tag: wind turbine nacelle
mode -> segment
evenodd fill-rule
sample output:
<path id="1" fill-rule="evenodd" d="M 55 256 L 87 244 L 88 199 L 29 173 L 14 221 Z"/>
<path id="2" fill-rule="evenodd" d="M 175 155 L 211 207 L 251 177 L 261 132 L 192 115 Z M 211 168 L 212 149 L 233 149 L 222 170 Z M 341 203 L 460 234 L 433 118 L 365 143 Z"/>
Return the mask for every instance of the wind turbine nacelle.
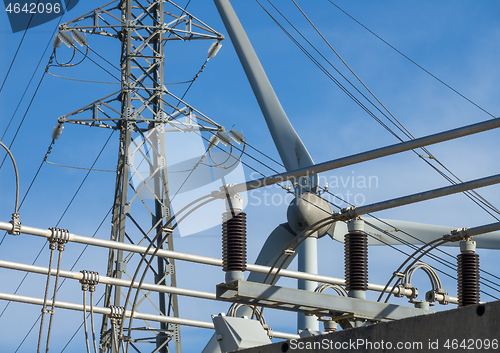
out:
<path id="1" fill-rule="evenodd" d="M 333 211 L 330 204 L 322 198 L 312 193 L 306 192 L 295 198 L 290 204 L 287 211 L 287 216 L 288 222 L 293 231 L 294 231 L 298 234 L 310 226 L 323 219 L 332 215 Z M 332 223 L 321 227 L 318 231 L 318 237 L 321 237 L 327 234 L 333 235 L 334 223 Z"/>

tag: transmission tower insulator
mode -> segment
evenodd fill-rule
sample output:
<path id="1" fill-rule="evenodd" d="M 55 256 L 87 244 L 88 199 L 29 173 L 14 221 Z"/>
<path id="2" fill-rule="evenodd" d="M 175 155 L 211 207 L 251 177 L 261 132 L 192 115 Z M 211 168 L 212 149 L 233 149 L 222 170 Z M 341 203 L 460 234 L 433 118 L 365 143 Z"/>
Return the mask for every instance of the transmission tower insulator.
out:
<path id="1" fill-rule="evenodd" d="M 465 243 L 476 243 L 469 241 L 461 241 L 461 247 L 462 253 L 458 255 L 458 295 L 459 307 L 477 304 L 479 303 L 479 281 L 480 277 L 479 272 L 479 255 L 474 250 L 476 245 L 470 246 L 470 244 L 462 244 Z M 467 248 L 466 245 L 469 245 Z"/>
<path id="2" fill-rule="evenodd" d="M 63 131 L 64 127 L 61 123 L 57 123 L 54 127 L 51 135 L 53 140 L 59 139 Z"/>
<path id="3" fill-rule="evenodd" d="M 231 145 L 231 138 L 223 131 L 218 131 L 216 134 L 220 142 L 226 146 Z"/>
<path id="4" fill-rule="evenodd" d="M 223 271 L 246 271 L 246 215 L 243 211 L 235 215 L 231 212 L 225 212 L 223 215 Z"/>
<path id="5" fill-rule="evenodd" d="M 222 47 L 222 43 L 218 40 L 218 41 L 213 42 L 208 51 L 208 57 L 211 58 L 215 57 L 221 48 Z"/>
<path id="6" fill-rule="evenodd" d="M 65 44 L 66 46 L 70 48 L 74 45 L 74 41 L 70 34 L 66 31 L 59 31 L 57 35 L 61 42 Z"/>
<path id="7" fill-rule="evenodd" d="M 368 256 L 367 235 L 361 232 L 351 232 L 345 235 L 345 268 L 346 290 L 351 291 L 355 290 L 366 291 L 368 282 Z"/>

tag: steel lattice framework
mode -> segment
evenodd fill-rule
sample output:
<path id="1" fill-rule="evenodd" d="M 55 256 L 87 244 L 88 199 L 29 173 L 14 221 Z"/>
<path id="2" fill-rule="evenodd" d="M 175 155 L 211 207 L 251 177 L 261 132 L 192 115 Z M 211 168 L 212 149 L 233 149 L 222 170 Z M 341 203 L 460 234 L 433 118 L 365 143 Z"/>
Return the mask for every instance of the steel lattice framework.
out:
<path id="1" fill-rule="evenodd" d="M 60 32 L 74 31 L 116 38 L 121 42 L 120 72 L 121 89 L 74 112 L 59 118 L 59 124 L 70 123 L 120 130 L 118 164 L 112 218 L 111 241 L 152 244 L 158 247 L 173 250 L 172 234 L 164 231 L 165 221 L 171 217 L 166 166 L 164 132 L 172 129 L 186 131 L 194 129 L 216 131 L 223 128 L 208 117 L 168 91 L 164 83 L 164 45 L 169 41 L 186 41 L 202 39 L 215 40 L 218 46 L 223 36 L 177 5 L 167 0 L 124 0 L 111 2 L 74 20 L 61 25 Z M 141 291 L 141 300 L 124 303 L 124 288 L 108 285 L 105 294 L 105 307 L 130 305 L 134 311 L 138 305 L 146 300 L 163 315 L 179 316 L 176 295 L 160 293 L 157 304 L 149 296 L 150 292 Z M 156 352 L 169 352 L 168 342 L 174 340 L 176 353 L 181 351 L 179 326 L 163 324 L 156 329 L 146 323 L 156 338 L 134 339 L 131 332 L 124 332 L 130 344 L 141 341 L 156 341 Z M 119 278 L 133 276 L 127 272 L 126 264 L 134 254 L 118 250 L 109 250 L 107 276 Z M 159 258 L 149 269 L 155 274 L 155 283 L 176 286 L 174 260 Z M 103 316 L 100 351 L 116 351 L 116 337 L 108 327 L 109 316 Z M 133 162 L 135 155 L 148 164 L 148 174 L 145 178 Z M 132 174 L 141 177 L 140 188 L 130 182 Z M 145 214 L 151 219 L 151 223 L 140 222 Z M 81 113 L 92 114 L 90 119 Z M 174 16 L 173 12 L 182 12 Z"/>

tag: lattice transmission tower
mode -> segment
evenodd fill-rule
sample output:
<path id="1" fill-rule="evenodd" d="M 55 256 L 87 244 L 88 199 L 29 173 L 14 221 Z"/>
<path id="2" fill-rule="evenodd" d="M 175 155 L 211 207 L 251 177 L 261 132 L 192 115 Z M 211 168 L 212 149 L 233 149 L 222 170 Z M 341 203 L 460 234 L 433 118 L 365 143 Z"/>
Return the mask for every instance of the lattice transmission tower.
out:
<path id="1" fill-rule="evenodd" d="M 115 192 L 112 215 L 111 241 L 147 245 L 154 243 L 155 247 L 173 250 L 172 232 L 168 231 L 167 220 L 172 217 L 166 168 L 165 131 L 174 130 L 190 131 L 194 129 L 216 131 L 222 127 L 167 90 L 164 84 L 165 44 L 169 41 L 185 41 L 201 39 L 215 40 L 207 57 L 205 64 L 220 45 L 223 36 L 177 5 L 167 0 L 123 0 L 113 1 L 61 26 L 58 38 L 69 46 L 74 44 L 73 39 L 80 44 L 87 45 L 84 33 L 111 37 L 121 41 L 120 76 L 121 86 L 120 90 L 60 118 L 58 124 L 71 123 L 118 130 L 120 134 Z M 136 310 L 139 304 L 146 301 L 163 315 L 178 317 L 179 313 L 176 295 L 160 293 L 156 301 L 141 289 L 136 300 L 125 302 L 128 288 L 107 285 L 104 306 L 126 307 L 130 310 Z M 142 340 L 156 343 L 155 352 L 169 352 L 169 341 L 175 342 L 175 352 L 181 352 L 179 325 L 162 323 L 158 328 L 146 322 L 148 331 L 154 332 L 155 337 L 147 339 L 134 339 L 133 332 L 123 331 L 123 335 L 129 344 L 135 345 Z M 107 267 L 107 276 L 134 278 L 132 253 L 110 249 Z M 154 274 L 156 284 L 176 286 L 175 267 L 174 261 L 159 257 L 148 267 Z M 118 337 L 115 326 L 109 324 L 111 318 L 105 315 L 101 326 L 100 352 L 115 351 L 123 337 Z M 146 174 L 133 162 L 135 157 L 148 165 Z M 139 177 L 141 181 L 139 185 L 132 183 L 132 176 Z"/>

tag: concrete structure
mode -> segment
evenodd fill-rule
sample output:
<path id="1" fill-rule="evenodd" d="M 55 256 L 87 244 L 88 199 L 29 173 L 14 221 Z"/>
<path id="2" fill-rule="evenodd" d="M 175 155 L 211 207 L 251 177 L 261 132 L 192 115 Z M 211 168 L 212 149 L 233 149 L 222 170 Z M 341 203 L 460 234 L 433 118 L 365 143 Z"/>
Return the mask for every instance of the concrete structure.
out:
<path id="1" fill-rule="evenodd" d="M 333 332 L 325 335 L 309 337 L 238 351 L 242 353 L 266 353 L 299 352 L 303 353 L 328 352 L 389 352 L 393 351 L 424 352 L 500 352 L 500 301 L 488 303 L 415 317 L 337 332 Z"/>

